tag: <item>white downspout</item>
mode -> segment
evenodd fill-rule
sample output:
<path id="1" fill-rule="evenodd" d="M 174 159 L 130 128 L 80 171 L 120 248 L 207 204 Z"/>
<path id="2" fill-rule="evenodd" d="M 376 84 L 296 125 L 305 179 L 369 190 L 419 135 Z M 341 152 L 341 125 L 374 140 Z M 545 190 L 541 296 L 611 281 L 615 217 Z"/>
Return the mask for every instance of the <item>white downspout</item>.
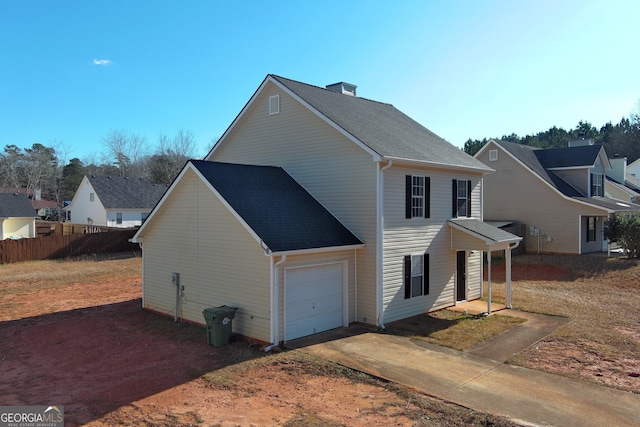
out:
<path id="1" fill-rule="evenodd" d="M 358 320 L 358 276 L 357 253 L 357 249 L 354 249 L 354 318 L 357 323 Z"/>
<path id="2" fill-rule="evenodd" d="M 487 307 L 487 314 L 491 315 L 491 304 L 492 292 L 491 271 L 491 264 L 492 252 L 490 248 L 488 251 L 488 268 L 487 266 L 488 272 L 488 286 Z"/>
<path id="3" fill-rule="evenodd" d="M 279 294 L 278 290 L 279 286 L 279 280 L 278 267 L 287 260 L 287 255 L 283 254 L 278 262 L 274 262 L 274 256 L 271 254 L 271 277 L 272 281 L 271 292 L 271 322 L 273 345 L 265 347 L 265 352 L 269 351 L 280 342 L 279 331 L 279 302 L 278 300 Z"/>
<path id="4" fill-rule="evenodd" d="M 506 304 L 507 308 L 511 309 L 512 307 L 512 255 L 511 251 L 519 246 L 520 242 L 521 241 L 517 241 L 512 247 L 510 244 L 505 252 L 506 264 Z"/>
<path id="5" fill-rule="evenodd" d="M 377 218 L 376 243 L 376 262 L 377 270 L 376 279 L 377 319 L 377 325 L 379 329 L 384 330 L 385 328 L 384 322 L 383 299 L 383 286 L 384 282 L 383 271 L 383 247 L 384 241 L 383 237 L 384 229 L 384 177 L 383 172 L 392 166 L 393 161 L 388 159 L 388 162 L 383 168 L 378 160 L 377 165 L 378 165 L 377 184 L 377 206 L 376 212 Z"/>

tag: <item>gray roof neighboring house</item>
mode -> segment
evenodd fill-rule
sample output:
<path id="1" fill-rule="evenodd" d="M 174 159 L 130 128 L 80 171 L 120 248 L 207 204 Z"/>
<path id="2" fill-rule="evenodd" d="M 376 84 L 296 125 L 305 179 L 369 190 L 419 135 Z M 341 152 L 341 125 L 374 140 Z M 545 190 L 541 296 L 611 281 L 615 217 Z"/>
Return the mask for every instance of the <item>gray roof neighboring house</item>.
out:
<path id="1" fill-rule="evenodd" d="M 625 178 L 625 185 L 633 190 L 640 192 L 640 178 L 634 176 L 629 174 L 627 174 Z"/>
<path id="2" fill-rule="evenodd" d="M 579 146 L 549 149 L 538 149 L 534 151 L 535 155 L 543 166 L 548 169 L 582 167 L 594 165 L 602 149 L 602 145 L 586 145 Z"/>
<path id="3" fill-rule="evenodd" d="M 360 246 L 364 243 L 350 231 L 328 211 L 285 171 L 280 167 L 245 165 L 197 160 L 189 161 L 228 204 L 257 235 L 271 252 L 282 252 L 345 246 Z"/>
<path id="4" fill-rule="evenodd" d="M 605 197 L 590 197 L 555 174 L 552 169 L 556 169 L 593 166 L 602 149 L 602 145 L 594 145 L 571 147 L 555 149 L 542 149 L 512 142 L 497 140 L 493 141 L 512 155 L 543 180 L 565 196 L 581 202 L 588 203 L 612 211 L 638 211 L 638 205 L 630 205 Z M 570 156 L 575 152 L 575 159 Z"/>
<path id="5" fill-rule="evenodd" d="M 86 175 L 89 181 L 105 209 L 152 209 L 166 191 L 168 186 L 164 184 L 155 184 L 145 179 L 137 178 L 106 176 Z"/>
<path id="6" fill-rule="evenodd" d="M 323 88 L 292 80 L 275 75 L 268 75 L 261 87 L 269 80 L 280 86 L 353 139 L 373 153 L 382 158 L 393 160 L 405 160 L 430 164 L 434 166 L 473 169 L 485 172 L 494 171 L 489 167 L 448 142 L 420 124 L 390 104 L 374 101 L 360 97 L 347 95 Z"/>
<path id="7" fill-rule="evenodd" d="M 13 217 L 20 218 L 34 218 L 37 216 L 31 202 L 25 194 L 5 193 L 0 193 L 0 218 L 9 218 Z"/>

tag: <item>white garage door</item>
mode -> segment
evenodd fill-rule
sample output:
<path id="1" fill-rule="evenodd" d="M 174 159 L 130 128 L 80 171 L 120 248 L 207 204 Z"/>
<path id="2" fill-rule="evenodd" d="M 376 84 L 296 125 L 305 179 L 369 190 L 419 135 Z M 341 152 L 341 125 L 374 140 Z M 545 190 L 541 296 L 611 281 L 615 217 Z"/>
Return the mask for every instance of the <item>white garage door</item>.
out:
<path id="1" fill-rule="evenodd" d="M 286 332 L 286 341 L 335 328 L 342 326 L 343 291 L 342 286 L 342 264 L 330 264 L 326 265 L 291 269 L 287 269 L 285 274 Z"/>

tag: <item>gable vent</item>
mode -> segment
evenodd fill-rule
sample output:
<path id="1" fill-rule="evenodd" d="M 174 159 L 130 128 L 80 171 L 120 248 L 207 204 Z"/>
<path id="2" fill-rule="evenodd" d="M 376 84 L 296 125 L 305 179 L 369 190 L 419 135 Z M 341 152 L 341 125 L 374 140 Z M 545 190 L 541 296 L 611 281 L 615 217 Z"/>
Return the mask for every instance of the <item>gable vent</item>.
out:
<path id="1" fill-rule="evenodd" d="M 352 96 L 356 96 L 356 90 L 357 86 L 349 83 L 342 82 L 331 84 L 326 86 L 326 89 L 339 93 Z"/>
<path id="2" fill-rule="evenodd" d="M 269 97 L 269 115 L 279 114 L 280 110 L 280 100 L 279 95 L 274 95 Z"/>

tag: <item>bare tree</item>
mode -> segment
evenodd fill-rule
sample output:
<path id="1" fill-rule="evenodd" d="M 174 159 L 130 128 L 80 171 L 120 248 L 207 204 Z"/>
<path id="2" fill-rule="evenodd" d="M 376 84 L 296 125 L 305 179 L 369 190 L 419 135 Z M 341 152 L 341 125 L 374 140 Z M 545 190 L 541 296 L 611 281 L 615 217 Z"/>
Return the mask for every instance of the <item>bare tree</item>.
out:
<path id="1" fill-rule="evenodd" d="M 158 148 L 155 154 L 149 158 L 148 167 L 148 173 L 149 177 L 153 182 L 162 183 L 170 183 L 177 175 L 188 160 L 193 157 L 195 148 L 195 136 L 191 131 L 180 129 L 174 138 L 172 139 L 165 135 L 161 135 L 158 140 Z"/>
<path id="2" fill-rule="evenodd" d="M 115 165 L 117 166 L 120 176 L 136 176 L 142 173 L 138 164 L 143 156 L 146 142 L 146 137 L 138 134 L 132 134 L 124 130 L 111 130 L 103 140 Z"/>

